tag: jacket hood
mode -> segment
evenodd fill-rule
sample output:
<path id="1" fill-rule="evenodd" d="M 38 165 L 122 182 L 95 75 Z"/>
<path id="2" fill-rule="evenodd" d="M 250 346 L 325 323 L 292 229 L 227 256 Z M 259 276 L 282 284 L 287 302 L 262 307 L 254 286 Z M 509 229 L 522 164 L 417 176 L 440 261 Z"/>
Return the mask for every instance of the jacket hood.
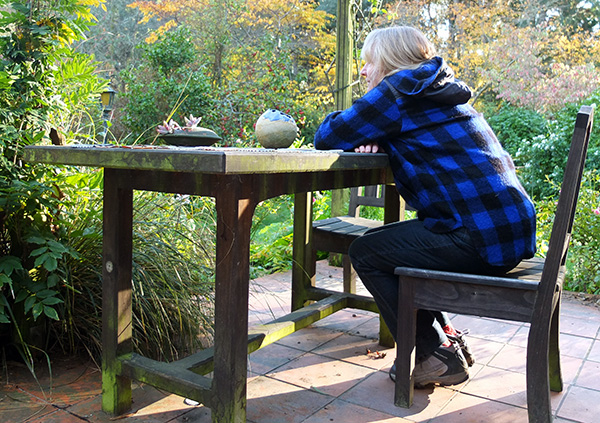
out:
<path id="1" fill-rule="evenodd" d="M 398 94 L 405 96 L 411 96 L 417 98 L 426 98 L 432 101 L 448 104 L 465 104 L 471 97 L 472 93 L 466 84 L 459 80 L 455 79 L 453 70 L 448 65 L 443 58 L 436 56 L 415 69 L 410 69 L 402 70 L 383 79 L 390 88 Z"/>

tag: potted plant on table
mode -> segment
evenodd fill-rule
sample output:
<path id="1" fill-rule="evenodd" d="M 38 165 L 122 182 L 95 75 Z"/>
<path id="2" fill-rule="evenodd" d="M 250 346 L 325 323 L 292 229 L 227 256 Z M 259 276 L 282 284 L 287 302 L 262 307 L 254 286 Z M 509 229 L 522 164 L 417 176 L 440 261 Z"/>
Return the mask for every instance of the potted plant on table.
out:
<path id="1" fill-rule="evenodd" d="M 168 144 L 178 146 L 186 146 L 190 147 L 197 146 L 209 146 L 221 140 L 220 136 L 210 129 L 198 126 L 202 117 L 195 117 L 190 114 L 189 118 L 184 116 L 185 126 L 181 127 L 177 122 L 172 119 L 168 122 L 164 120 L 163 125 L 158 125 L 157 130 L 161 139 Z"/>

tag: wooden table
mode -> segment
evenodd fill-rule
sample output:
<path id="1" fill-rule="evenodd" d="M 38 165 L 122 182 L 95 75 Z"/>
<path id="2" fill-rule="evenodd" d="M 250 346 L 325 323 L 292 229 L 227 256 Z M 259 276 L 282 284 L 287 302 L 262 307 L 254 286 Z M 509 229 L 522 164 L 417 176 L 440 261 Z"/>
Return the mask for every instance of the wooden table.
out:
<path id="1" fill-rule="evenodd" d="M 246 422 L 246 406 L 247 354 L 344 307 L 354 307 L 377 310 L 372 299 L 345 293 L 331 292 L 314 287 L 314 266 L 311 262 L 311 245 L 312 191 L 392 182 L 386 154 L 365 154 L 299 149 L 268 150 L 264 149 L 154 147 L 147 146 L 129 147 L 104 146 L 90 147 L 64 146 L 32 146 L 25 149 L 24 160 L 35 162 L 104 168 L 103 266 L 102 405 L 104 411 L 116 415 L 126 412 L 131 406 L 131 379 L 137 380 L 197 401 L 211 408 L 213 422 Z M 217 215 L 214 347 L 172 363 L 162 363 L 133 353 L 132 342 L 131 280 L 132 266 L 132 209 L 133 189 L 215 197 Z M 284 194 L 295 194 L 292 299 L 292 313 L 268 324 L 248 329 L 249 265 L 250 231 L 254 209 L 260 201 Z M 390 211 L 398 207 L 391 196 Z M 214 370 L 212 379 L 203 375 Z"/>

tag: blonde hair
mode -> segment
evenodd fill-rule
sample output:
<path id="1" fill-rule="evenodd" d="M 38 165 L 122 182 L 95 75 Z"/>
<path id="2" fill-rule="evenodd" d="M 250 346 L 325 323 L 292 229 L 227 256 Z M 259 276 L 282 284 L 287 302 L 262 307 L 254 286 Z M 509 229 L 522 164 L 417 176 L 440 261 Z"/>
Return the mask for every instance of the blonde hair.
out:
<path id="1" fill-rule="evenodd" d="M 403 26 L 376 29 L 369 33 L 364 42 L 361 56 L 366 62 L 371 63 L 379 74 L 383 77 L 394 73 L 404 69 L 414 69 L 420 66 L 424 62 L 430 59 L 436 55 L 436 50 L 433 44 L 427 39 L 423 33 L 413 27 Z"/>

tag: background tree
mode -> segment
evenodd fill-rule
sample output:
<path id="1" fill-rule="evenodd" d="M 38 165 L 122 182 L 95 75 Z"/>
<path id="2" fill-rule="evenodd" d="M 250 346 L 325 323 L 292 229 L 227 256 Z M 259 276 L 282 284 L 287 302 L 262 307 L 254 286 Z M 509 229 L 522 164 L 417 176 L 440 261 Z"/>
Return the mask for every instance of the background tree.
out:
<path id="1" fill-rule="evenodd" d="M 109 77 L 125 69 L 133 62 L 141 59 L 142 51 L 136 47 L 149 37 L 160 25 L 155 19 L 149 19 L 142 23 L 143 15 L 139 10 L 129 7 L 131 0 L 108 0 L 104 3 L 90 10 L 97 20 L 97 24 L 89 28 L 86 32 L 86 37 L 76 44 L 77 51 L 94 56 L 95 60 L 99 62 L 98 71 L 105 77 Z M 124 87 L 115 87 L 121 89 Z"/>
<path id="2" fill-rule="evenodd" d="M 317 109 L 327 97 L 329 89 L 324 65 L 330 62 L 333 55 L 335 36 L 326 28 L 330 19 L 325 12 L 316 10 L 316 4 L 297 0 L 289 2 L 273 2 L 266 0 L 251 2 L 239 1 L 217 2 L 206 0 L 201 2 L 138 2 L 131 4 L 144 14 L 144 19 L 156 19 L 163 24 L 158 30 L 156 37 L 178 26 L 184 26 L 190 30 L 189 40 L 194 43 L 196 56 L 195 65 L 209 75 L 213 89 L 211 93 L 211 106 L 203 116 L 203 126 L 209 127 L 222 136 L 226 145 L 237 145 L 254 142 L 253 133 L 254 122 L 267 108 L 277 108 L 292 114 L 303 130 L 304 140 L 312 140 L 312 122 L 321 119 L 314 117 Z M 127 72 L 129 76 L 143 73 L 138 64 Z M 146 42 L 151 43 L 156 40 L 151 37 Z"/>
<path id="3" fill-rule="evenodd" d="M 456 71 L 459 77 L 467 82 L 475 92 L 474 103 L 484 95 L 492 94 L 491 99 L 499 99 L 543 112 L 556 111 L 569 102 L 577 101 L 588 96 L 598 88 L 600 82 L 596 68 L 600 55 L 597 31 L 587 24 L 597 22 L 597 2 L 583 3 L 572 3 L 567 1 L 533 2 L 488 0 L 484 2 L 472 0 L 418 0 L 414 1 L 401 1 L 389 6 L 386 13 L 381 13 L 380 23 L 408 24 L 418 27 L 425 32 Z M 575 30 L 572 22 L 579 22 L 580 26 Z"/>

